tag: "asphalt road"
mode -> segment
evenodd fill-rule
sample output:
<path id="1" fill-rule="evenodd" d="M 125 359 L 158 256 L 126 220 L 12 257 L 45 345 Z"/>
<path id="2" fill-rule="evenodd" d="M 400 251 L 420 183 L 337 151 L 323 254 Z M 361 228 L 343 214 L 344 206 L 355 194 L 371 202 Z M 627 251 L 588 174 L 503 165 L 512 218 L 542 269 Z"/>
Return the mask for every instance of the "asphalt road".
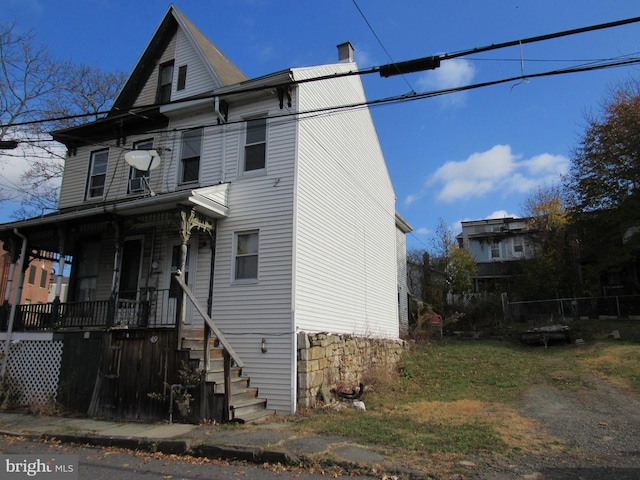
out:
<path id="1" fill-rule="evenodd" d="M 36 442 L 16 437 L 0 436 L 0 454 L 37 454 L 78 455 L 78 480 L 88 479 L 95 480 L 112 479 L 116 480 L 150 479 L 179 480 L 243 478 L 247 480 L 276 478 L 280 479 L 325 480 L 333 477 L 334 472 L 318 473 L 274 465 L 262 466 L 240 462 L 231 462 L 220 460 L 209 460 L 158 454 L 156 455 L 109 448 L 91 448 L 65 444 Z M 348 472 L 344 472 L 344 476 L 352 479 L 371 480 L 371 477 L 359 476 L 350 477 Z"/>

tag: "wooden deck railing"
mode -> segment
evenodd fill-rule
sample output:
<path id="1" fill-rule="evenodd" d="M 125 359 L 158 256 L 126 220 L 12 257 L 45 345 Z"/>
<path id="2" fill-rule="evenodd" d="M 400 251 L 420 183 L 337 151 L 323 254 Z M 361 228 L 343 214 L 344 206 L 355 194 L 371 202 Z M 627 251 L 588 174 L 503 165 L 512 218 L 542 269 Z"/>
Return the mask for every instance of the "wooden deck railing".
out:
<path id="1" fill-rule="evenodd" d="M 123 298 L 118 298 L 117 302 L 113 299 L 91 301 L 37 304 L 24 304 L 18 305 L 13 325 L 13 331 L 45 331 L 57 329 L 69 329 L 102 328 L 123 326 L 130 327 L 174 327 L 177 308 L 177 300 L 169 295 L 169 290 L 155 290 L 145 292 L 123 293 Z M 6 331 L 8 326 L 9 308 L 0 308 L 0 331 Z"/>

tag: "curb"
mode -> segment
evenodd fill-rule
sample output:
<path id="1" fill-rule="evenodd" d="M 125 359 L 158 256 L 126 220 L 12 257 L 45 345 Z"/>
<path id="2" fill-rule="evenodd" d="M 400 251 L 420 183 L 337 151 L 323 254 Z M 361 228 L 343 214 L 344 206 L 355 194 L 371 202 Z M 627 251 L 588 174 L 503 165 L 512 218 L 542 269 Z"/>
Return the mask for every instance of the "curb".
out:
<path id="1" fill-rule="evenodd" d="M 218 446 L 203 444 L 192 446 L 191 441 L 181 440 L 155 440 L 147 438 L 138 438 L 111 436 L 64 434 L 47 432 L 41 433 L 26 433 L 10 431 L 0 431 L 0 435 L 26 438 L 30 440 L 53 440 L 68 443 L 101 447 L 114 447 L 132 450 L 144 451 L 151 453 L 159 452 L 164 454 L 187 455 L 203 458 L 214 459 L 240 460 L 255 463 L 278 463 L 288 465 L 298 465 L 302 462 L 300 458 L 290 452 L 256 449 L 251 447 L 231 446 Z"/>

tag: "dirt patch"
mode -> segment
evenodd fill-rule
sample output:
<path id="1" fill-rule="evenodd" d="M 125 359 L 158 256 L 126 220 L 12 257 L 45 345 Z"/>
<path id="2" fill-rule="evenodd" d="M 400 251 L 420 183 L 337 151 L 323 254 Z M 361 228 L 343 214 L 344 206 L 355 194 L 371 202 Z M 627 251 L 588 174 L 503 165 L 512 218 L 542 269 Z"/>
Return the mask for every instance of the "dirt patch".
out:
<path id="1" fill-rule="evenodd" d="M 640 478 L 640 399 L 637 394 L 595 376 L 582 378 L 584 387 L 578 391 L 567 390 L 546 384 L 531 387 L 517 410 L 518 416 L 533 421 L 537 431 L 532 435 L 529 424 L 522 434 L 531 436 L 531 441 L 538 444 L 535 449 L 528 449 L 504 459 L 477 459 L 483 466 L 480 470 L 467 478 L 495 479 L 522 478 L 526 475 L 541 474 L 545 480 L 563 480 L 572 479 L 593 480 L 605 478 L 622 480 Z"/>

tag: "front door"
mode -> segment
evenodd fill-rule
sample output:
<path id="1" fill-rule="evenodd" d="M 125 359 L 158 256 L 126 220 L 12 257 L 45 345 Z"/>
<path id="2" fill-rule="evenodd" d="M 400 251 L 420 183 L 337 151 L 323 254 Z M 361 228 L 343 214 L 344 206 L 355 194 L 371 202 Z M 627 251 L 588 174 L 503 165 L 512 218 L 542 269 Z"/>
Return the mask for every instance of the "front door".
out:
<path id="1" fill-rule="evenodd" d="M 139 288 L 140 284 L 143 250 L 143 238 L 126 239 L 123 245 L 120 266 L 120 275 L 118 297 L 118 309 L 116 323 L 123 325 L 139 325 L 143 314 L 143 306 L 141 302 Z"/>

